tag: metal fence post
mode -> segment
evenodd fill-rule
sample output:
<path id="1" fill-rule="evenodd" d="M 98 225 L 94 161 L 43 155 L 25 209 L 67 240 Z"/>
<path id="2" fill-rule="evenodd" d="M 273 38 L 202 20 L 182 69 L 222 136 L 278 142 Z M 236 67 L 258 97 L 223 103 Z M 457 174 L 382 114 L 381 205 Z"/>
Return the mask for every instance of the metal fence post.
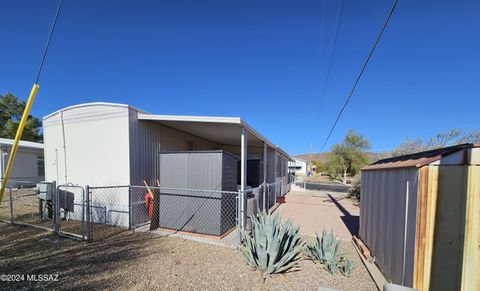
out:
<path id="1" fill-rule="evenodd" d="M 90 202 L 90 189 L 89 185 L 86 185 L 85 188 L 86 206 L 86 238 L 87 240 L 91 240 L 91 226 L 90 219 L 91 221 Z"/>
<path id="2" fill-rule="evenodd" d="M 85 239 L 86 237 L 85 215 L 86 213 L 85 209 L 86 207 L 86 198 L 85 189 L 83 189 L 82 205 L 82 209 L 81 226 L 81 231 L 82 239 Z"/>
<path id="3" fill-rule="evenodd" d="M 133 224 L 132 202 L 132 190 L 131 186 L 128 186 L 129 198 L 129 230 L 132 230 Z"/>
<path id="4" fill-rule="evenodd" d="M 263 197 L 262 202 L 262 212 L 264 212 L 266 208 L 266 184 L 267 186 L 266 182 L 264 182 L 262 188 L 263 191 L 262 192 Z"/>
<path id="5" fill-rule="evenodd" d="M 10 212 L 11 224 L 13 224 L 14 223 L 13 218 L 14 217 L 13 214 L 13 202 L 12 191 L 12 187 L 10 187 L 9 190 L 10 207 Z"/>
<path id="6" fill-rule="evenodd" d="M 53 213 L 53 230 L 55 234 L 59 234 L 60 230 L 59 221 L 60 211 L 59 207 L 59 203 L 58 199 L 59 199 L 58 189 L 56 183 L 56 181 L 53 181 L 52 184 L 53 191 L 52 196 L 53 201 L 52 202 L 54 210 Z"/>
<path id="7" fill-rule="evenodd" d="M 242 191 L 240 190 L 238 190 L 237 195 L 237 218 L 236 216 L 237 224 L 237 231 L 238 241 L 237 246 L 238 248 L 241 244 L 242 237 L 241 236 L 241 216 L 242 214 L 240 209 L 241 205 L 240 205 L 241 203 L 240 199 L 242 198 L 242 194 L 241 196 Z"/>

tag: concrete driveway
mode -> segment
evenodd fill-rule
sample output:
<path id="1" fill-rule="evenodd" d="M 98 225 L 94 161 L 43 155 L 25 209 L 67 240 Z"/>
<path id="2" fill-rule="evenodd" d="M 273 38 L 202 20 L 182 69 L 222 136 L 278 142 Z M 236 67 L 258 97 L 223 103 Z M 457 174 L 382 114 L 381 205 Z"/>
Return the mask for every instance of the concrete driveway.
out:
<path id="1" fill-rule="evenodd" d="M 280 213 L 283 219 L 292 219 L 300 228 L 301 234 L 307 236 L 314 236 L 316 232 L 320 234 L 324 227 L 328 230 L 333 229 L 335 234 L 340 238 L 346 240 L 350 240 L 352 235 L 357 235 L 359 222 L 359 207 L 355 205 L 350 199 L 344 197 L 349 189 L 341 184 L 333 183 L 322 183 L 316 185 L 316 190 L 306 190 L 294 185 L 291 190 L 286 196 L 286 202 L 282 204 L 276 209 L 274 213 Z"/>

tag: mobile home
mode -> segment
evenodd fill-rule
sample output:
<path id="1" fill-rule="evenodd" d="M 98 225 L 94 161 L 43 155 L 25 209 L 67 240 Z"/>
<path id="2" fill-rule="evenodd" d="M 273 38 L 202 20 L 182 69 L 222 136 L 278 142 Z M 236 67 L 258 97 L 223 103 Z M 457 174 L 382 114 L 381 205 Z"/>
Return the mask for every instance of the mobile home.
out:
<path id="1" fill-rule="evenodd" d="M 44 145 L 41 143 L 26 141 L 20 141 L 14 163 L 10 175 L 10 180 L 13 182 L 17 181 L 19 182 L 36 182 L 45 180 L 44 155 Z M 5 168 L 6 168 L 11 149 L 14 142 L 12 139 L 0 138 L 0 177 L 4 177 Z"/>
<path id="2" fill-rule="evenodd" d="M 287 163 L 290 158 L 286 152 L 271 142 L 239 117 L 184 116 L 151 114 L 128 105 L 107 103 L 86 103 L 61 109 L 43 118 L 45 149 L 45 162 L 46 180 L 51 181 L 55 180 L 59 184 L 71 184 L 95 186 L 124 185 L 142 185 L 144 179 L 150 185 L 155 185 L 157 181 L 168 186 L 169 181 L 162 181 L 164 176 L 161 172 L 169 169 L 161 166 L 161 154 L 169 152 L 190 151 L 226 151 L 240 160 L 241 167 L 238 174 L 241 178 L 239 189 L 247 190 L 247 160 L 258 159 L 262 161 L 262 183 L 278 183 L 277 191 L 279 195 L 284 195 L 288 189 L 288 174 Z M 92 210 L 108 212 L 108 208 L 114 204 L 120 209 L 128 210 L 129 200 L 128 193 L 117 194 L 113 197 L 92 197 L 92 202 L 98 206 Z M 127 217 L 118 211 L 115 218 L 105 219 L 113 223 L 125 225 Z M 104 217 L 108 214 L 98 214 Z"/>

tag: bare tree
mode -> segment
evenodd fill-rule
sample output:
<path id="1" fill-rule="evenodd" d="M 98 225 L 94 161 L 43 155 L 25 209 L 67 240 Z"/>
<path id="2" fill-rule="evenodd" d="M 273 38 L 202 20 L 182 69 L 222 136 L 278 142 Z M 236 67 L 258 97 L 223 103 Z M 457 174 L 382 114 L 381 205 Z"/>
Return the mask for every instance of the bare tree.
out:
<path id="1" fill-rule="evenodd" d="M 465 133 L 461 130 L 457 129 L 451 129 L 453 130 L 438 133 L 436 136 L 432 137 L 425 141 L 421 138 L 418 138 L 414 140 L 408 139 L 404 141 L 395 149 L 391 153 L 392 156 L 398 156 L 420 152 L 434 149 L 452 145 L 468 143 L 476 143 L 480 142 L 480 132 L 475 130 L 471 132 Z"/>

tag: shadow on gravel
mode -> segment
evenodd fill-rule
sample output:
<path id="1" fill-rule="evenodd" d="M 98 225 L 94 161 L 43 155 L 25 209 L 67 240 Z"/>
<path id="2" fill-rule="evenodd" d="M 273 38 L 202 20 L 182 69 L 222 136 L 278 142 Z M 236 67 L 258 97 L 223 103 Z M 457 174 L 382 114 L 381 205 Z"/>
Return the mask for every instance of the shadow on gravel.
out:
<path id="1" fill-rule="evenodd" d="M 109 289 L 113 286 L 118 286 L 118 281 L 122 279 L 119 275 L 115 275 L 116 266 L 135 266 L 135 261 L 152 254 L 162 252 L 162 248 L 158 246 L 154 249 L 146 246 L 161 238 L 150 237 L 147 239 L 145 234 L 131 235 L 126 234 L 100 241 L 90 243 L 61 238 L 44 231 L 32 231 L 31 228 L 0 223 L 0 255 L 1 259 L 0 268 L 4 274 L 58 274 L 58 282 L 3 282 L 0 289 L 11 290 L 48 289 L 89 289 L 93 290 L 102 289 Z"/>

